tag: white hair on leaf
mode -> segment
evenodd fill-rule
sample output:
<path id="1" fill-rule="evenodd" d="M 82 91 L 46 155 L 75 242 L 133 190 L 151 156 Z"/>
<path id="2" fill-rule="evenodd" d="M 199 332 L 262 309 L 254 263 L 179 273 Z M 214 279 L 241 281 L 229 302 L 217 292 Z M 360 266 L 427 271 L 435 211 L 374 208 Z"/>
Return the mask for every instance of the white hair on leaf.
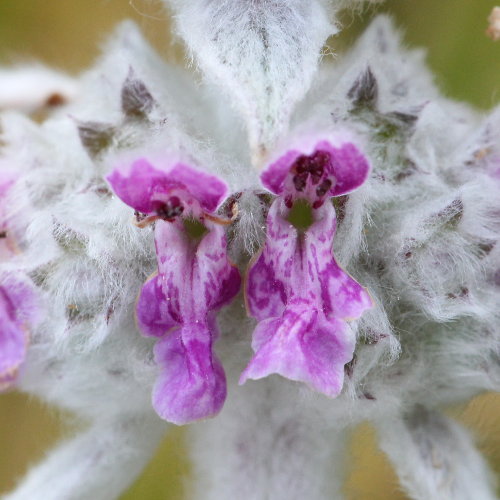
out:
<path id="1" fill-rule="evenodd" d="M 207 79 L 200 83 L 189 73 L 167 65 L 148 45 L 133 24 L 122 24 L 108 43 L 98 64 L 80 78 L 81 97 L 40 125 L 15 112 L 2 113 L 2 169 L 17 169 L 20 178 L 7 195 L 7 219 L 21 251 L 1 268 L 29 275 L 48 303 L 46 318 L 34 333 L 18 388 L 77 414 L 93 424 L 88 432 L 61 446 L 22 483 L 11 498 L 50 497 L 49 483 L 60 496 L 116 498 L 147 460 L 163 431 L 151 408 L 150 395 L 158 370 L 153 358 L 153 341 L 140 336 L 134 321 L 134 305 L 139 289 L 156 267 L 153 232 L 130 224 L 135 213 L 111 192 L 104 178 L 120 159 L 157 152 L 174 153 L 226 181 L 239 211 L 228 236 L 230 257 L 243 270 L 265 239 L 265 215 L 273 196 L 260 187 L 257 170 L 251 167 L 251 149 L 260 158 L 262 144 L 271 152 L 274 144 L 301 130 L 349 129 L 362 143 L 373 165 L 371 176 L 358 192 L 335 199 L 338 227 L 334 248 L 338 263 L 370 292 L 375 307 L 349 326 L 358 339 L 354 359 L 346 365 L 344 391 L 334 400 L 277 376 L 238 387 L 235 383 L 251 354 L 250 335 L 256 323 L 246 316 L 242 294 L 217 316 L 222 336 L 216 347 L 228 375 L 229 397 L 219 417 L 189 429 L 199 498 L 261 498 L 286 493 L 287 498 L 324 498 L 341 493 L 345 433 L 362 420 L 373 420 L 381 429 L 381 447 L 389 454 L 413 498 L 436 498 L 443 479 L 451 478 L 451 491 L 469 492 L 476 486 L 486 500 L 490 494 L 487 468 L 464 431 L 437 413 L 444 405 L 464 401 L 485 390 L 500 390 L 499 350 L 500 246 L 499 209 L 500 187 L 493 175 L 498 167 L 500 116 L 498 109 L 486 117 L 440 96 L 419 52 L 402 50 L 400 37 L 387 17 L 377 18 L 352 50 L 321 71 L 310 89 L 322 44 L 330 29 L 336 2 L 176 2 L 179 29 Z M 443 460 L 458 472 L 447 476 L 431 467 L 412 436 L 423 434 L 443 445 Z M 93 468 L 87 453 L 95 440 L 102 455 Z M 111 441 L 131 447 L 126 457 L 117 456 Z M 76 463 L 75 474 L 61 474 L 63 461 Z M 481 485 L 465 469 L 469 462 Z M 407 447 L 398 446 L 399 435 Z M 232 97 L 236 113 L 227 101 Z"/>
<path id="2" fill-rule="evenodd" d="M 448 418 L 424 407 L 419 406 L 409 413 L 398 419 L 388 419 L 378 423 L 379 445 L 390 459 L 398 475 L 401 484 L 413 500 L 468 500 L 472 498 L 480 500 L 496 500 L 495 481 L 492 473 L 474 446 L 472 438 L 466 430 Z"/>
<path id="3" fill-rule="evenodd" d="M 328 36 L 335 33 L 336 29 L 329 20 L 327 10 L 321 1 L 296 0 L 271 2 L 231 0 L 216 2 L 209 0 L 198 0 L 190 2 L 175 1 L 170 2 L 174 8 L 179 33 L 186 43 L 196 63 L 207 80 L 215 83 L 232 98 L 234 107 L 242 114 L 248 130 L 251 153 L 255 165 L 260 166 L 263 159 L 276 140 L 286 134 L 289 117 L 295 105 L 308 90 L 319 60 L 320 50 Z"/>

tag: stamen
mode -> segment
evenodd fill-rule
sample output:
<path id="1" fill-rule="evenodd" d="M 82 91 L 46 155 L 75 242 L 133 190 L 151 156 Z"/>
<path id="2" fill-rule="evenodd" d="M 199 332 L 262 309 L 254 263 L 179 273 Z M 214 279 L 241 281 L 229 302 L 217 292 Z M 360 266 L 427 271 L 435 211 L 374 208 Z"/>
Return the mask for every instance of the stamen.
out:
<path id="1" fill-rule="evenodd" d="M 144 228 L 152 224 L 157 220 L 160 218 L 156 215 L 151 215 L 143 218 L 139 220 L 136 217 L 133 221 L 134 224 L 139 228 Z"/>
<path id="2" fill-rule="evenodd" d="M 184 211 L 184 207 L 180 199 L 176 196 L 172 196 L 167 202 L 163 203 L 155 210 L 157 215 L 162 219 L 168 221 L 172 221 L 176 217 L 181 215 Z"/>
<path id="3" fill-rule="evenodd" d="M 220 225 L 229 225 L 234 221 L 238 214 L 238 210 L 237 205 L 236 203 L 232 218 L 226 218 L 220 217 L 206 213 L 203 214 L 203 218 Z"/>
<path id="4" fill-rule="evenodd" d="M 330 162 L 330 155 L 326 152 L 322 151 L 318 151 L 309 156 L 302 155 L 297 158 L 291 168 L 291 172 L 294 174 L 293 179 L 294 186 L 297 191 L 302 192 L 307 184 L 307 180 L 310 176 L 312 185 L 318 184 L 324 176 L 326 168 Z"/>
<path id="5" fill-rule="evenodd" d="M 323 151 L 318 151 L 310 157 L 311 163 L 310 171 L 313 185 L 319 183 L 319 182 L 324 174 L 326 168 L 330 161 L 330 155 Z"/>
<path id="6" fill-rule="evenodd" d="M 329 179 L 324 179 L 320 185 L 316 188 L 316 195 L 319 197 L 323 197 L 330 189 L 332 185 L 332 181 Z"/>
<path id="7" fill-rule="evenodd" d="M 301 172 L 293 177 L 293 182 L 296 190 L 300 192 L 303 191 L 306 185 L 308 176 L 310 174 L 307 172 Z"/>

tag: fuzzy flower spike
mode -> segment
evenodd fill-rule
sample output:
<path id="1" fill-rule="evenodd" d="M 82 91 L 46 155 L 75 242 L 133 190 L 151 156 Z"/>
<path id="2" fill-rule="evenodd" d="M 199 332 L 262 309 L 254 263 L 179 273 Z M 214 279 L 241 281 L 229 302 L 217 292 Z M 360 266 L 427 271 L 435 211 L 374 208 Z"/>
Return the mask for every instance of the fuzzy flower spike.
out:
<path id="1" fill-rule="evenodd" d="M 345 133 L 322 139 L 307 139 L 291 149 L 269 165 L 261 175 L 263 185 L 278 196 L 271 206 L 267 219 L 267 234 L 264 248 L 249 268 L 245 291 L 248 311 L 259 322 L 254 332 L 252 345 L 255 355 L 241 376 L 240 384 L 249 379 L 257 379 L 276 373 L 292 380 L 305 382 L 313 389 L 332 397 L 338 396 L 343 384 L 344 365 L 352 359 L 355 339 L 345 320 L 357 318 L 372 305 L 368 293 L 338 266 L 331 252 L 336 226 L 335 210 L 329 198 L 349 193 L 361 185 L 367 178 L 370 168 L 367 160 Z"/>
<path id="2" fill-rule="evenodd" d="M 214 416 L 221 409 L 226 397 L 226 383 L 223 368 L 213 352 L 213 345 L 218 336 L 215 313 L 236 295 L 240 287 L 239 271 L 229 263 L 224 227 L 213 214 L 226 195 L 227 186 L 216 177 L 179 163 L 163 168 L 156 168 L 145 159 L 140 159 L 123 169 L 117 169 L 107 178 L 116 194 L 126 203 L 142 215 L 140 226 L 155 221 L 155 238 L 158 272 L 145 283 L 140 293 L 136 307 L 137 324 L 143 335 L 160 338 L 155 347 L 155 361 L 162 368 L 153 391 L 153 405 L 158 414 L 166 420 L 179 425 Z"/>

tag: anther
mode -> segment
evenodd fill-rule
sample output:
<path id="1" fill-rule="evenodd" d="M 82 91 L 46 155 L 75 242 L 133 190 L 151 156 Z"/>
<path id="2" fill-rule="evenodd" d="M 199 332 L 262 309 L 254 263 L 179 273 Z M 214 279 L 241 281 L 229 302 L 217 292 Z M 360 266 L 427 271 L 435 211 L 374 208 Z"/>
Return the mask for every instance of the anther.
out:
<path id="1" fill-rule="evenodd" d="M 176 217 L 181 215 L 184 211 L 184 207 L 180 199 L 176 196 L 172 196 L 167 202 L 162 204 L 156 209 L 156 213 L 161 219 L 165 220 L 170 221 Z"/>

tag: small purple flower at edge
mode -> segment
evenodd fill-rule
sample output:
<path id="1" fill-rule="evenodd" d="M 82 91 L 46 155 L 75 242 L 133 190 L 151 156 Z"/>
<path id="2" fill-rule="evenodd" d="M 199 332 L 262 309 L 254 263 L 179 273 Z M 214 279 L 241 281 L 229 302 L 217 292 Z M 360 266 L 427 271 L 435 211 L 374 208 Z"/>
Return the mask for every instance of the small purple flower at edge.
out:
<path id="1" fill-rule="evenodd" d="M 240 378 L 240 384 L 249 379 L 258 379 L 276 373 L 292 380 L 305 382 L 313 389 L 334 398 L 343 389 L 344 365 L 352 359 L 356 339 L 345 321 L 356 318 L 373 305 L 370 296 L 360 285 L 338 266 L 332 254 L 332 248 L 336 225 L 335 210 L 329 198 L 351 192 L 365 182 L 370 170 L 369 163 L 347 135 L 341 134 L 319 140 L 306 139 L 296 148 L 289 150 L 266 168 L 261 176 L 262 184 L 279 197 L 272 204 L 267 219 L 266 242 L 260 254 L 249 268 L 245 289 L 246 300 L 249 312 L 259 322 L 253 334 L 252 346 L 255 354 Z M 296 203 L 302 203 L 310 212 L 311 224 L 303 229 L 294 226 L 289 217 Z"/>
<path id="2" fill-rule="evenodd" d="M 29 329 L 37 324 L 39 317 L 39 304 L 34 288 L 28 280 L 9 272 L 1 272 L 0 277 L 0 391 L 7 389 L 14 384 L 19 370 L 25 359 L 29 340 Z M 15 255 L 13 241 L 9 234 L 6 218 L 5 202 L 7 193 L 16 180 L 17 176 L 14 172 L 0 171 L 0 261 L 8 260 Z"/>
<path id="3" fill-rule="evenodd" d="M 15 382 L 19 369 L 24 361 L 29 341 L 29 329 L 38 323 L 40 315 L 39 302 L 33 287 L 28 281 L 8 273 L 3 273 L 0 277 L 0 391 L 4 390 L 9 387 Z"/>
<path id="4" fill-rule="evenodd" d="M 216 177 L 179 163 L 158 169 L 145 159 L 140 159 L 123 169 L 116 169 L 107 178 L 118 198 L 145 216 L 140 225 L 155 220 L 155 238 L 158 272 L 145 283 L 139 295 L 136 307 L 137 322 L 142 334 L 159 338 L 154 350 L 156 362 L 162 369 L 153 389 L 153 405 L 158 414 L 166 420 L 179 425 L 214 416 L 221 410 L 226 397 L 226 381 L 222 365 L 213 352 L 213 346 L 219 335 L 215 315 L 220 308 L 230 302 L 240 289 L 240 273 L 228 260 L 225 231 L 213 213 L 224 200 L 227 192 L 227 186 Z M 203 231 L 196 237 L 189 233 L 189 222 Z"/>

